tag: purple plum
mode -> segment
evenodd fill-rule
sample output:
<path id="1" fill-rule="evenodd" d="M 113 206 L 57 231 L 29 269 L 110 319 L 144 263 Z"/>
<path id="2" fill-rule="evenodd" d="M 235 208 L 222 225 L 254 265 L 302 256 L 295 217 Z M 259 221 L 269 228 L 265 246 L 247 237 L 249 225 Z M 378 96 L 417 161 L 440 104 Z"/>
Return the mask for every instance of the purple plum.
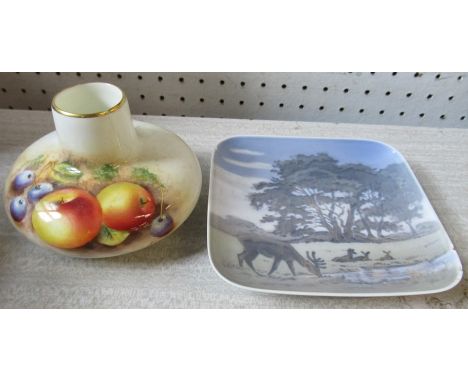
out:
<path id="1" fill-rule="evenodd" d="M 20 196 L 18 196 L 11 200 L 10 205 L 10 213 L 13 219 L 18 222 L 22 221 L 26 215 L 27 211 L 27 201 L 24 197 Z"/>
<path id="2" fill-rule="evenodd" d="M 164 236 L 172 230 L 174 225 L 173 223 L 173 219 L 167 214 L 163 214 L 163 215 L 156 217 L 152 222 L 150 231 L 151 235 L 156 237 L 160 237 Z"/>
<path id="3" fill-rule="evenodd" d="M 30 188 L 27 194 L 28 198 L 29 201 L 33 203 L 38 201 L 44 196 L 48 194 L 53 191 L 53 185 L 50 183 L 43 182 L 45 183 L 41 183 L 37 184 Z"/>
<path id="4" fill-rule="evenodd" d="M 34 172 L 33 172 L 29 170 L 26 170 L 21 172 L 14 178 L 13 183 L 13 187 L 15 191 L 21 191 L 23 190 L 34 182 L 35 176 Z"/>

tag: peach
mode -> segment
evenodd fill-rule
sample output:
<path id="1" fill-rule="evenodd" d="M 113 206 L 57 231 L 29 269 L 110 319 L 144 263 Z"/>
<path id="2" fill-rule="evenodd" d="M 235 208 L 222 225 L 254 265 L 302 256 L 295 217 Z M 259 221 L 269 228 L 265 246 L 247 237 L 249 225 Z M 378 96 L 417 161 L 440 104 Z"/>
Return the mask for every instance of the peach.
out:
<path id="1" fill-rule="evenodd" d="M 97 198 L 101 206 L 103 215 L 103 222 L 106 226 L 115 230 L 124 231 L 135 231 L 150 224 L 155 213 L 156 206 L 153 197 L 150 192 L 143 187 L 137 184 L 128 182 L 117 182 L 106 187 L 98 193 Z"/>

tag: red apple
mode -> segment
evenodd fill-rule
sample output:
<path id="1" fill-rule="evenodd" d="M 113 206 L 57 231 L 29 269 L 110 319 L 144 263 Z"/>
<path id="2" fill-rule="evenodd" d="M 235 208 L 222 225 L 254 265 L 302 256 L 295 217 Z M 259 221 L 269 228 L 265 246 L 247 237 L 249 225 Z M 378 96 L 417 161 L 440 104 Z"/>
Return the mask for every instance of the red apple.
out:
<path id="1" fill-rule="evenodd" d="M 137 184 L 128 182 L 117 182 L 106 187 L 98 193 L 97 198 L 101 206 L 103 215 L 103 222 L 106 226 L 116 230 L 122 231 L 137 230 L 150 224 L 154 215 L 156 206 L 153 198 L 150 192 L 143 187 Z"/>
<path id="2" fill-rule="evenodd" d="M 32 216 L 32 224 L 36 233 L 42 240 L 51 245 L 60 248 L 68 249 L 81 247 L 93 239 L 99 233 L 102 220 L 102 215 L 101 208 L 95 196 L 82 189 L 76 188 L 65 188 L 50 193 L 39 200 L 34 209 Z"/>

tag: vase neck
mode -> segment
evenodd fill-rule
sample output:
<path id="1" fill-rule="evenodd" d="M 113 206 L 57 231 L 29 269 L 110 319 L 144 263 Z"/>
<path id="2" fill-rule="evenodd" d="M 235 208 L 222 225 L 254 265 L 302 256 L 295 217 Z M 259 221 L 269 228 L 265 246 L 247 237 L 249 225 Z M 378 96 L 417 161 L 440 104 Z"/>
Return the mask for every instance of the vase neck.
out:
<path id="1" fill-rule="evenodd" d="M 128 162 L 134 160 L 138 152 L 138 141 L 135 129 L 132 123 L 128 101 L 125 99 L 123 103 L 118 109 L 107 114 L 94 117 L 81 117 L 67 116 L 53 109 L 53 117 L 59 140 L 63 149 L 75 155 L 81 156 L 99 162 Z"/>

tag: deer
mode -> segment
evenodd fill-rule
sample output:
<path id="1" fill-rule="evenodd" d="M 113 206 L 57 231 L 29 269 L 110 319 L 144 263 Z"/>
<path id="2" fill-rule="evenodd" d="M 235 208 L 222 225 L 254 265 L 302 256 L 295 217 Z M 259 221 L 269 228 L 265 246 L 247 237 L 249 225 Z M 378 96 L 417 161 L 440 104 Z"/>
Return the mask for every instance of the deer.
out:
<path id="1" fill-rule="evenodd" d="M 354 258 L 354 261 L 369 261 L 369 257 L 370 251 L 365 251 L 367 252 L 361 251 L 362 256 L 358 256 Z"/>
<path id="2" fill-rule="evenodd" d="M 320 265 L 315 257 L 315 252 L 312 252 L 312 257 L 307 252 L 307 259 L 305 258 L 296 250 L 289 243 L 251 240 L 243 240 L 242 243 L 245 250 L 237 255 L 238 257 L 239 264 L 242 268 L 244 261 L 258 276 L 263 276 L 254 267 L 253 262 L 260 254 L 269 258 L 273 258 L 273 264 L 267 276 L 271 276 L 278 268 L 281 262 L 285 261 L 292 275 L 296 277 L 296 273 L 294 263 L 297 263 L 309 271 L 310 273 L 320 277 L 321 276 Z"/>
<path id="3" fill-rule="evenodd" d="M 354 256 L 356 253 L 354 249 L 352 248 L 348 248 L 347 250 L 347 254 L 343 256 L 333 258 L 332 261 L 339 262 L 351 262 L 355 260 Z"/>
<path id="4" fill-rule="evenodd" d="M 391 250 L 382 250 L 382 251 L 385 255 L 386 256 L 382 256 L 379 260 L 385 261 L 386 260 L 394 260 L 394 258 L 391 254 Z"/>

